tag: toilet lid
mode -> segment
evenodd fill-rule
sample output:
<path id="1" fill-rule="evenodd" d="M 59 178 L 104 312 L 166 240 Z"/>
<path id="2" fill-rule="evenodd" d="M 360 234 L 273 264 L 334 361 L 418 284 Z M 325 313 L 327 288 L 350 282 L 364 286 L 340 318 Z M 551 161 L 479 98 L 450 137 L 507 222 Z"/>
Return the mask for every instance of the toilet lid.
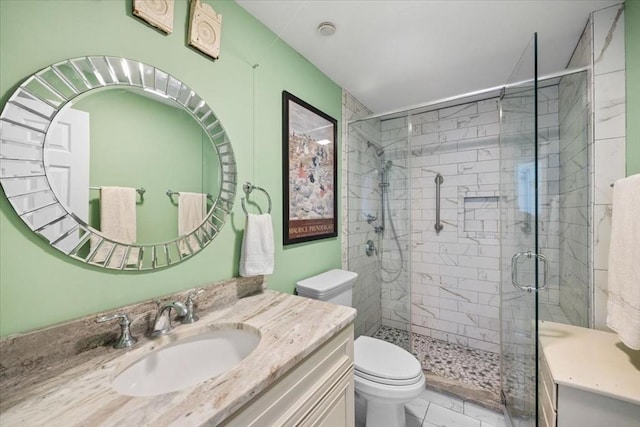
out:
<path id="1" fill-rule="evenodd" d="M 395 384 L 406 382 L 402 380 L 409 380 L 410 384 L 415 382 L 416 378 L 420 378 L 422 374 L 420 363 L 413 355 L 400 347 L 390 343 L 377 339 L 365 336 L 361 336 L 354 341 L 354 362 L 356 374 L 360 374 L 364 378 L 370 379 L 374 381 L 388 383 L 382 379 L 392 380 Z"/>

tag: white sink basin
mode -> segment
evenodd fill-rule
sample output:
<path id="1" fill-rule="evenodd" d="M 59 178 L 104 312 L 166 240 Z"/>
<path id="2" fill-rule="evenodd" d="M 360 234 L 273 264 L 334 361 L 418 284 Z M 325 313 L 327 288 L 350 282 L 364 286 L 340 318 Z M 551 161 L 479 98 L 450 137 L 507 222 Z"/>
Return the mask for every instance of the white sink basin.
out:
<path id="1" fill-rule="evenodd" d="M 154 396 L 179 390 L 209 379 L 231 370 L 252 352 L 257 346 L 260 340 L 260 332 L 252 328 L 246 327 L 242 329 L 224 328 L 206 332 L 171 343 L 149 354 L 123 370 L 112 382 L 113 389 L 122 394 L 132 396 Z"/>

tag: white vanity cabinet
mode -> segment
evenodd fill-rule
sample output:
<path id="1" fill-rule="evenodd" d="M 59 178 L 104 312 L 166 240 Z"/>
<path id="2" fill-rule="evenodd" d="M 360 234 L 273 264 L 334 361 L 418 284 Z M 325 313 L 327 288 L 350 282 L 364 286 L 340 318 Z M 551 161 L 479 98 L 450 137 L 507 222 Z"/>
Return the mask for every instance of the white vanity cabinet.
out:
<path id="1" fill-rule="evenodd" d="M 354 427 L 353 330 L 352 323 L 303 360 L 273 384 L 224 421 L 222 426 L 235 427 L 296 426 Z"/>
<path id="2" fill-rule="evenodd" d="M 550 322 L 542 322 L 539 329 L 540 336 L 538 404 L 538 425 L 546 427 L 640 427 L 640 353 L 624 347 L 615 334 L 607 332 Z"/>

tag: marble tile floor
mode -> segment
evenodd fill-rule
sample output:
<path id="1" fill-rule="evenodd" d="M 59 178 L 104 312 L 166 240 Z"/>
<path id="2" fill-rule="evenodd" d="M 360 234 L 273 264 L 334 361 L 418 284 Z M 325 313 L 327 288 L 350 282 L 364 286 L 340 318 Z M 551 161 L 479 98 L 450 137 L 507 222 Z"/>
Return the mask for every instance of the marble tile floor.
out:
<path id="1" fill-rule="evenodd" d="M 436 392 L 427 388 L 419 397 L 405 405 L 405 412 L 407 420 L 407 427 L 502 427 L 506 426 L 503 414 L 485 408 L 459 398 Z"/>
<path id="2" fill-rule="evenodd" d="M 506 423 L 502 413 L 492 411 L 464 400 L 431 390 L 425 389 L 420 396 L 405 405 L 406 427 L 505 427 Z M 365 427 L 364 416 L 356 417 L 356 427 Z"/>

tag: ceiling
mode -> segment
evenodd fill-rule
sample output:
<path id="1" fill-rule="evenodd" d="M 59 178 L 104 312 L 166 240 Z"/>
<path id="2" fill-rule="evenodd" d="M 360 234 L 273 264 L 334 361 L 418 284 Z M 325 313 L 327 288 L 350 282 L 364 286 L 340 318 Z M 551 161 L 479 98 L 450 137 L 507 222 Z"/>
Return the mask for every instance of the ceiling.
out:
<path id="1" fill-rule="evenodd" d="M 591 12 L 621 2 L 621 0 L 537 0 L 504 0 L 494 1 L 474 0 L 422 1 L 388 0 L 235 0 L 241 6 L 338 84 L 357 98 L 375 113 L 387 112 L 444 98 L 505 84 L 532 38 L 534 32 L 538 32 L 538 63 L 540 76 L 565 69 Z M 318 25 L 326 20 L 334 23 L 337 29 L 333 36 L 325 37 L 316 32 Z"/>

